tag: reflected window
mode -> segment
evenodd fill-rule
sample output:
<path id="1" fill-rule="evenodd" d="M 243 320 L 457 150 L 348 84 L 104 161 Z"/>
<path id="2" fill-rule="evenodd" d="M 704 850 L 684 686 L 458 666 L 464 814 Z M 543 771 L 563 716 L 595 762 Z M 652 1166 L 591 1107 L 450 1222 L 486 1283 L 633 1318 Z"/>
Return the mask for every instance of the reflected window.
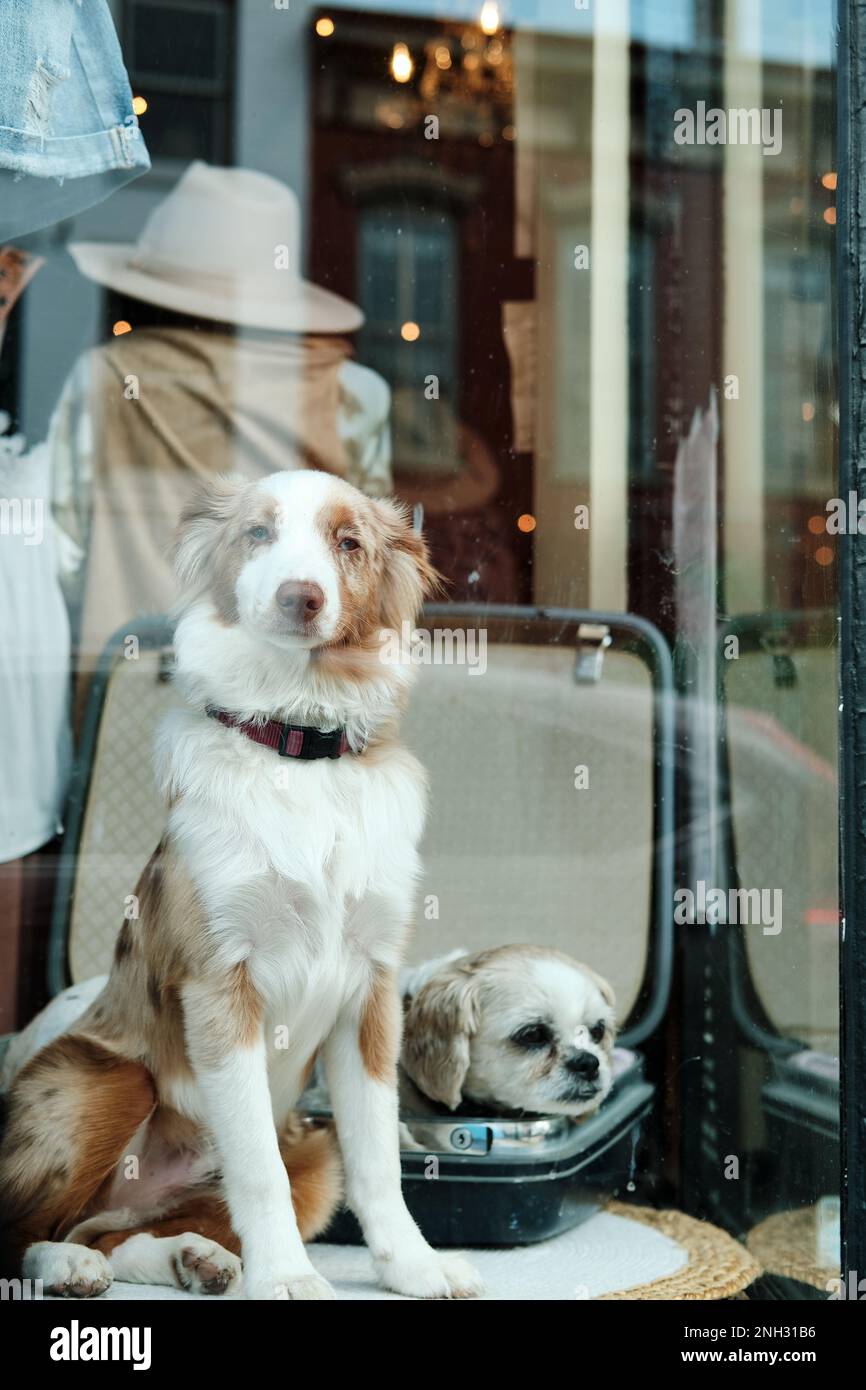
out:
<path id="1" fill-rule="evenodd" d="M 126 0 L 123 11 L 123 46 L 137 111 L 153 162 L 175 161 L 184 163 L 194 157 L 221 164 L 230 162 L 232 147 L 233 52 L 234 48 L 235 0 Z"/>
<path id="2" fill-rule="evenodd" d="M 403 469 L 434 473 L 443 463 L 450 468 L 455 443 L 454 410 L 458 358 L 457 299 L 458 247 L 454 215 L 444 209 L 406 211 L 404 204 L 376 204 L 362 209 L 359 220 L 359 297 L 366 321 L 359 338 L 359 358 L 389 381 L 393 395 L 393 447 Z M 452 409 L 429 408 L 432 401 L 446 401 Z"/>

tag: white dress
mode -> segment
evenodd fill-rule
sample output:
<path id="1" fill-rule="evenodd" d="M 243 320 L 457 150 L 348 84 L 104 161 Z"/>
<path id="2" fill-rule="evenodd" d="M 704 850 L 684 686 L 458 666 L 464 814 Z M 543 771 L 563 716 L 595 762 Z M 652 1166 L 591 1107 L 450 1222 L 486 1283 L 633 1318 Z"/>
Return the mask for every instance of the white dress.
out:
<path id="1" fill-rule="evenodd" d="M 71 757 L 71 743 L 68 723 L 70 638 L 66 608 L 57 577 L 55 537 L 51 521 L 48 448 L 42 443 L 28 453 L 16 453 L 14 440 L 0 436 L 0 863 L 26 855 L 52 839 L 59 829 Z"/>

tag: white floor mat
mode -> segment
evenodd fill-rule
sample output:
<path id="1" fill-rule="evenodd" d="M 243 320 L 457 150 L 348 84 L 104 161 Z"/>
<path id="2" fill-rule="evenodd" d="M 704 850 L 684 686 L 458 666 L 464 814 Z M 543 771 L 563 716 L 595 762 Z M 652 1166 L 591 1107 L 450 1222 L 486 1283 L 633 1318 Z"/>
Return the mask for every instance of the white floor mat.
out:
<path id="1" fill-rule="evenodd" d="M 678 1244 L 648 1226 L 601 1211 L 580 1226 L 556 1238 L 533 1246 L 506 1250 L 477 1250 L 471 1256 L 485 1281 L 489 1300 L 561 1300 L 592 1299 L 606 1293 L 630 1288 L 675 1274 L 687 1264 L 688 1255 Z M 380 1300 L 401 1298 L 377 1287 L 366 1248 L 323 1244 L 310 1246 L 310 1256 L 318 1271 L 334 1285 L 338 1298 L 352 1300 Z M 196 1297 L 171 1288 L 115 1283 L 102 1298 L 114 1300 L 186 1299 Z M 234 1301 L 210 1297 L 207 1302 Z"/>

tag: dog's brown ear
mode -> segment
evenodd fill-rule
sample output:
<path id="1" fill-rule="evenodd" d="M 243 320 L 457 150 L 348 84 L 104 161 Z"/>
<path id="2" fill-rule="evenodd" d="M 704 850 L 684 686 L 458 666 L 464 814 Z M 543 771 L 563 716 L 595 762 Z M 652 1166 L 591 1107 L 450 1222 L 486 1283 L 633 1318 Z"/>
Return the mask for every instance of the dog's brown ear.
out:
<path id="1" fill-rule="evenodd" d="M 414 623 L 425 599 L 443 590 L 442 579 L 431 563 L 427 545 L 422 535 L 414 531 L 409 511 L 402 503 L 389 499 L 377 499 L 373 503 L 378 523 L 385 538 L 386 552 L 381 593 L 380 621 L 383 628 L 399 632 L 404 621 Z"/>
<path id="2" fill-rule="evenodd" d="M 403 1067 L 417 1087 L 427 1096 L 453 1110 L 461 1102 L 463 1085 L 470 1063 L 470 1041 L 479 1027 L 477 981 L 471 972 L 459 967 L 441 972 L 428 981 L 411 1001 L 405 1016 L 401 1060 Z"/>
<path id="3" fill-rule="evenodd" d="M 237 475 L 219 475 L 199 486 L 183 508 L 176 532 L 173 556 L 175 571 L 183 591 L 193 591 L 205 587 L 212 575 L 217 541 L 222 527 L 235 514 L 239 500 L 250 481 Z"/>

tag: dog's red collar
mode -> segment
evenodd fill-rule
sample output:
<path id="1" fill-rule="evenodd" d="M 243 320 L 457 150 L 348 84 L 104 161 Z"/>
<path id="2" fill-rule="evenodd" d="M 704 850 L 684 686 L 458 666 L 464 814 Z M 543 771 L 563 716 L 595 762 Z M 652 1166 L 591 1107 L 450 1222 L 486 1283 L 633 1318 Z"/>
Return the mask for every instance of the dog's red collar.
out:
<path id="1" fill-rule="evenodd" d="M 274 719 L 268 720 L 263 723 L 249 720 L 245 721 L 225 710 L 208 705 L 205 712 L 228 727 L 237 729 L 254 742 L 273 749 L 281 756 L 307 760 L 315 760 L 325 758 L 335 759 L 350 751 L 348 740 L 344 729 L 325 731 Z"/>

